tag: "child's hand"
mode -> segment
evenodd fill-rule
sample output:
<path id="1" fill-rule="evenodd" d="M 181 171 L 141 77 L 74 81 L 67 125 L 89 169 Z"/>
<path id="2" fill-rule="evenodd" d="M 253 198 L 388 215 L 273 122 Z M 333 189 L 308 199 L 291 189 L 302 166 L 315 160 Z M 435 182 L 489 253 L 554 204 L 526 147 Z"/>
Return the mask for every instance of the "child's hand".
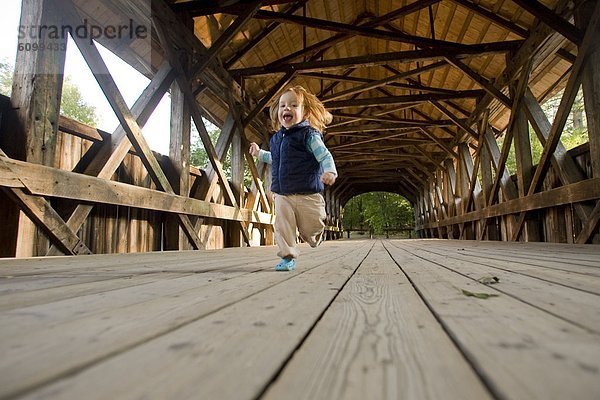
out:
<path id="1" fill-rule="evenodd" d="M 336 179 L 336 175 L 334 173 L 330 172 L 324 172 L 320 179 L 321 179 L 321 182 L 328 185 L 333 185 Z"/>
<path id="2" fill-rule="evenodd" d="M 249 152 L 252 156 L 257 157 L 259 153 L 260 149 L 260 148 L 256 143 L 252 142 L 250 145 L 249 150 Z"/>

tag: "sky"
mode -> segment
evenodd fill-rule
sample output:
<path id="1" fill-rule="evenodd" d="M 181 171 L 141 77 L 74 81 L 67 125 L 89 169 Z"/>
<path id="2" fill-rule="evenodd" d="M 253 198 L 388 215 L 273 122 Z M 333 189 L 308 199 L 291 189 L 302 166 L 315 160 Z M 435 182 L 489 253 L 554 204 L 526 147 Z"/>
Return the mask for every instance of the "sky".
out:
<path id="1" fill-rule="evenodd" d="M 76 46 L 70 39 L 69 41 L 66 58 L 65 73 L 80 90 L 85 101 L 96 108 L 96 113 L 99 118 L 99 122 L 97 128 L 112 133 L 118 125 L 118 121 L 113 111 Z M 149 80 L 103 47 L 98 46 L 99 50 L 126 102 L 131 107 L 139 95 L 145 88 L 149 82 Z M 18 29 L 20 17 L 21 0 L 0 0 L 2 4 L 2 11 L 0 17 L 0 59 L 14 65 L 18 42 Z M 168 156 L 170 120 L 170 99 L 167 93 L 143 129 L 144 136 L 151 149 Z"/>

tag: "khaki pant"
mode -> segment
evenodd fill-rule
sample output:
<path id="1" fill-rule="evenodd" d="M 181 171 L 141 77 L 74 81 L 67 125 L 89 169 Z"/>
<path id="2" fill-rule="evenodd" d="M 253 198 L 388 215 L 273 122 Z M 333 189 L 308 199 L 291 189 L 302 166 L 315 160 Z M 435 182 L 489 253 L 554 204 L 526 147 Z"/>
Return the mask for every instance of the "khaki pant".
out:
<path id="1" fill-rule="evenodd" d="M 326 217 L 324 198 L 320 193 L 305 195 L 281 195 L 275 194 L 275 211 L 276 217 L 274 226 L 275 230 L 275 241 L 279 248 L 278 256 L 282 258 L 298 258 L 299 252 L 296 248 L 297 230 L 298 229 L 301 238 L 313 247 L 316 247 L 319 243 L 323 234 L 325 225 L 324 221 Z"/>

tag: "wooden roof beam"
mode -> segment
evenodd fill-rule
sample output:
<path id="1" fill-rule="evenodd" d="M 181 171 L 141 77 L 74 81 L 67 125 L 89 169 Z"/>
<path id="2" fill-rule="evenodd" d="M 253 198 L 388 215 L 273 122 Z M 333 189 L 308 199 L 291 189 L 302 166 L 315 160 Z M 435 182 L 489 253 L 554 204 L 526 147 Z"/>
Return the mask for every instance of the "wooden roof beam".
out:
<path id="1" fill-rule="evenodd" d="M 320 99 L 324 102 L 341 98 L 354 94 L 359 93 L 392 83 L 394 81 L 403 79 L 442 67 L 448 64 L 444 61 L 439 61 L 426 66 L 414 69 L 404 72 L 400 72 L 392 76 L 376 81 L 372 81 L 351 89 L 333 94 L 327 97 Z M 397 84 L 393 87 L 410 88 L 410 85 L 401 85 Z"/>
<path id="2" fill-rule="evenodd" d="M 416 146 L 412 146 L 415 150 L 423 156 L 427 158 L 431 163 L 435 165 L 439 165 L 442 160 L 435 160 L 430 153 L 424 151 L 417 146 L 415 145 Z"/>
<path id="3" fill-rule="evenodd" d="M 582 32 L 566 20 L 544 5 L 535 0 L 511 0 L 531 14 L 575 44 L 581 45 L 583 38 Z"/>
<path id="4" fill-rule="evenodd" d="M 254 16 L 254 18 L 273 20 L 285 23 L 290 23 L 322 30 L 327 30 L 355 36 L 363 36 L 397 42 L 408 43 L 421 47 L 436 47 L 450 48 L 458 50 L 462 49 L 465 45 L 459 43 L 432 39 L 423 37 L 415 36 L 399 32 L 389 32 L 389 31 L 375 28 L 341 23 L 318 18 L 306 17 L 264 10 L 259 10 Z"/>
<path id="5" fill-rule="evenodd" d="M 327 87 L 322 89 L 320 93 L 317 94 L 317 96 L 320 100 L 324 95 L 324 94 L 329 92 L 333 92 L 334 88 L 342 82 L 342 80 L 337 80 L 328 85 Z M 357 69 L 355 68 L 349 68 L 342 74 L 342 78 L 349 78 L 352 73 Z"/>
<path id="6" fill-rule="evenodd" d="M 254 0 L 232 0 L 228 1 L 216 0 L 200 0 L 198 1 L 192 0 L 184 2 L 176 3 L 170 6 L 176 12 L 184 12 L 194 17 L 224 13 L 233 14 L 244 12 L 250 4 L 254 3 Z M 271 6 L 297 2 L 296 1 L 298 0 L 262 0 L 262 6 Z"/>
<path id="7" fill-rule="evenodd" d="M 354 34 L 338 33 L 336 35 L 298 51 L 269 64 L 264 67 L 270 67 L 272 66 L 290 62 L 304 56 L 316 54 L 318 56 L 322 55 L 326 50 L 338 43 L 355 36 Z M 420 10 L 423 8 L 441 1 L 439 0 L 422 0 L 392 11 L 382 16 L 376 18 L 368 22 L 359 24 L 359 21 L 356 21 L 356 25 L 363 27 L 373 28 L 385 24 L 385 23 Z"/>
<path id="8" fill-rule="evenodd" d="M 326 108 L 331 109 L 365 106 L 392 105 L 437 101 L 450 99 L 469 98 L 477 98 L 483 95 L 485 92 L 481 90 L 467 90 L 465 91 L 457 91 L 452 94 L 425 94 L 409 95 L 384 97 L 364 98 L 352 100 L 343 100 L 326 102 Z"/>
<path id="9" fill-rule="evenodd" d="M 365 113 L 369 107 L 366 107 L 361 110 L 357 112 L 356 118 L 349 119 L 348 121 L 339 122 L 329 125 L 330 128 L 341 126 L 364 120 L 370 120 L 371 117 L 376 118 L 384 115 L 391 114 L 395 112 L 411 108 L 416 106 L 421 103 L 410 103 L 397 107 L 377 112 L 373 114 L 365 114 Z M 349 114 L 344 114 L 347 118 L 351 118 Z M 335 118 L 338 114 L 333 114 Z M 344 116 L 340 117 L 344 119 Z"/>
<path id="10" fill-rule="evenodd" d="M 371 79 L 344 75 L 331 74 L 315 72 L 301 72 L 296 75 L 299 76 L 323 80 L 329 80 L 339 82 L 345 82 L 367 84 L 378 82 Z M 432 93 L 448 93 L 447 89 L 428 87 L 419 84 L 415 81 L 407 78 L 407 84 L 395 82 L 388 82 L 383 85 L 376 85 L 372 88 L 377 88 L 381 86 L 385 86 L 391 88 L 420 91 Z M 428 65 L 431 69 L 428 68 L 423 71 L 412 70 L 416 74 L 426 72 L 436 67 L 438 63 Z M 440 66 L 447 66 L 448 64 L 444 61 L 439 61 Z M 383 64 L 383 68 L 391 70 L 389 66 Z M 403 73 L 394 69 L 394 74 L 401 74 Z M 329 90 L 323 90 L 324 94 Z M 394 78 L 398 80 L 402 78 Z M 335 94 L 336 98 L 339 94 Z M 322 96 L 318 96 L 317 97 L 322 98 Z"/>
<path id="11" fill-rule="evenodd" d="M 425 144 L 428 145 L 427 141 L 420 139 L 415 139 L 411 140 L 403 140 L 400 144 L 391 146 L 387 146 L 379 145 L 379 147 L 373 148 L 374 152 L 387 152 L 391 150 L 394 151 L 400 149 L 409 150 L 415 148 L 416 146 Z M 407 153 L 408 154 L 416 154 L 414 153 Z M 429 156 L 424 156 L 427 158 Z"/>
<path id="12" fill-rule="evenodd" d="M 431 140 L 450 156 L 454 158 L 458 158 L 458 153 L 454 152 L 451 147 L 450 147 L 441 139 L 436 136 L 431 132 L 426 129 L 422 128 L 420 128 L 421 132 L 423 133 L 425 137 Z"/>
<path id="13" fill-rule="evenodd" d="M 217 55 L 233 38 L 252 17 L 257 12 L 261 2 L 259 1 L 253 1 L 255 2 L 249 3 L 247 7 L 227 28 L 207 50 L 206 54 L 197 67 L 195 65 L 193 77 L 207 67 Z"/>
<path id="14" fill-rule="evenodd" d="M 349 165 L 344 168 L 344 174 L 352 173 L 357 172 L 375 172 L 383 170 L 392 170 L 397 169 L 402 166 L 409 165 L 404 163 L 393 160 L 389 161 L 385 161 L 377 164 L 355 164 Z"/>
<path id="15" fill-rule="evenodd" d="M 555 54 L 564 60 L 572 64 L 574 64 L 574 63 L 576 59 L 576 55 L 573 54 L 569 51 L 563 48 L 559 49 Z"/>
<path id="16" fill-rule="evenodd" d="M 414 129 L 413 131 L 378 136 L 363 140 L 337 145 L 328 146 L 330 151 L 335 151 L 344 148 L 358 146 L 379 141 L 387 140 L 395 138 L 399 138 L 404 137 L 408 134 L 415 133 Z M 419 144 L 425 144 L 423 143 L 418 143 L 416 139 L 409 140 L 411 139 L 405 141 L 410 145 Z"/>
<path id="17" fill-rule="evenodd" d="M 476 139 L 478 139 L 478 135 L 470 126 L 465 123 L 465 121 L 457 117 L 440 103 L 437 101 L 431 101 L 432 106 L 433 105 L 440 111 L 453 121 L 459 128 L 464 130 L 471 136 Z"/>
<path id="18" fill-rule="evenodd" d="M 406 80 L 407 84 L 402 84 L 398 83 L 385 86 L 391 86 L 400 87 L 405 89 L 423 92 L 430 93 L 435 93 L 446 94 L 454 92 L 452 90 L 436 87 L 431 87 L 422 85 L 419 81 L 411 77 L 407 77 Z M 381 66 L 387 70 L 395 74 L 400 74 L 399 70 L 389 65 L 385 64 Z M 445 62 L 441 61 L 430 65 L 431 66 L 436 65 L 436 67 L 443 67 L 449 65 Z M 420 78 L 420 74 L 431 70 L 427 69 L 415 75 Z"/>
<path id="19" fill-rule="evenodd" d="M 367 124 L 331 128 L 327 129 L 327 134 L 339 134 L 355 132 L 367 132 L 403 129 L 409 128 L 439 126 L 445 126 L 454 125 L 453 121 L 444 120 L 434 121 L 400 119 L 390 123 L 378 124 Z"/>
<path id="20" fill-rule="evenodd" d="M 412 111 L 419 116 L 428 121 L 433 121 L 433 118 L 432 118 L 423 112 L 415 108 Z M 454 138 L 457 136 L 456 133 L 449 129 L 445 127 L 440 128 L 451 137 Z"/>
<path id="21" fill-rule="evenodd" d="M 255 37 L 247 43 L 228 60 L 224 65 L 226 69 L 228 69 L 247 54 L 247 53 L 261 42 L 275 30 L 281 24 L 278 22 L 273 22 L 266 27 Z M 289 8 L 284 14 L 293 14 L 301 8 L 309 0 L 301 0 L 296 3 Z"/>
<path id="22" fill-rule="evenodd" d="M 303 62 L 236 69 L 229 71 L 235 76 L 252 76 L 267 75 L 287 72 L 291 70 L 302 72 L 314 72 L 326 70 L 353 67 L 366 67 L 386 64 L 392 62 L 408 62 L 432 60 L 436 61 L 453 56 L 457 58 L 474 57 L 497 53 L 502 53 L 515 50 L 523 41 L 505 41 L 479 44 L 465 45 L 460 52 L 446 48 L 440 48 L 382 53 L 371 55 L 325 60 Z"/>
<path id="23" fill-rule="evenodd" d="M 507 108 L 512 108 L 512 100 L 507 96 L 495 87 L 492 82 L 489 81 L 481 75 L 472 69 L 460 60 L 455 57 L 451 56 L 446 58 L 449 63 L 461 71 L 475 82 L 480 86 L 487 92 L 503 103 Z"/>
<path id="24" fill-rule="evenodd" d="M 475 4 L 469 0 L 451 0 L 454 2 L 462 6 L 471 10 L 477 14 L 502 27 L 526 39 L 529 35 L 529 31 L 521 27 L 508 19 L 504 18 L 497 13 L 489 10 L 480 5 Z"/>
<path id="25" fill-rule="evenodd" d="M 336 113 L 332 116 L 339 118 L 345 118 L 352 119 L 354 122 L 359 120 L 364 121 L 371 121 L 392 123 L 392 124 L 396 122 L 400 123 L 409 124 L 414 121 L 418 124 L 433 125 L 440 125 L 444 126 L 452 124 L 452 121 L 444 120 L 438 120 L 436 121 L 432 120 L 428 121 L 420 120 L 412 120 L 395 118 L 391 118 L 373 115 L 355 114 Z M 335 127 L 329 124 L 328 132 L 331 132 L 331 129 Z"/>
<path id="26" fill-rule="evenodd" d="M 371 152 L 357 151 L 341 150 L 337 152 L 336 160 L 338 159 L 341 161 L 345 160 L 354 162 L 365 161 L 388 160 L 413 160 L 416 158 L 424 158 L 423 156 L 414 154 L 409 154 L 385 153 Z"/>
<path id="27" fill-rule="evenodd" d="M 424 179 L 411 168 L 405 168 L 405 172 L 406 171 L 411 175 L 422 185 L 420 186 L 426 186 L 426 178 Z"/>

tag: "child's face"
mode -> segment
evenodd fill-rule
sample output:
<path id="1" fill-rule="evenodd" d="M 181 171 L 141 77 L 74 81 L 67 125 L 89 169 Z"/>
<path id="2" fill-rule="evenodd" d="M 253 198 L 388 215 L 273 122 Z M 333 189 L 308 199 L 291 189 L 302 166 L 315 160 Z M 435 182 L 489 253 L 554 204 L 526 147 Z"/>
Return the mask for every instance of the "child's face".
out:
<path id="1" fill-rule="evenodd" d="M 300 102 L 295 92 L 291 91 L 287 91 L 282 94 L 279 100 L 278 117 L 280 123 L 283 127 L 288 128 L 301 122 L 304 118 L 304 108 L 302 102 Z"/>

